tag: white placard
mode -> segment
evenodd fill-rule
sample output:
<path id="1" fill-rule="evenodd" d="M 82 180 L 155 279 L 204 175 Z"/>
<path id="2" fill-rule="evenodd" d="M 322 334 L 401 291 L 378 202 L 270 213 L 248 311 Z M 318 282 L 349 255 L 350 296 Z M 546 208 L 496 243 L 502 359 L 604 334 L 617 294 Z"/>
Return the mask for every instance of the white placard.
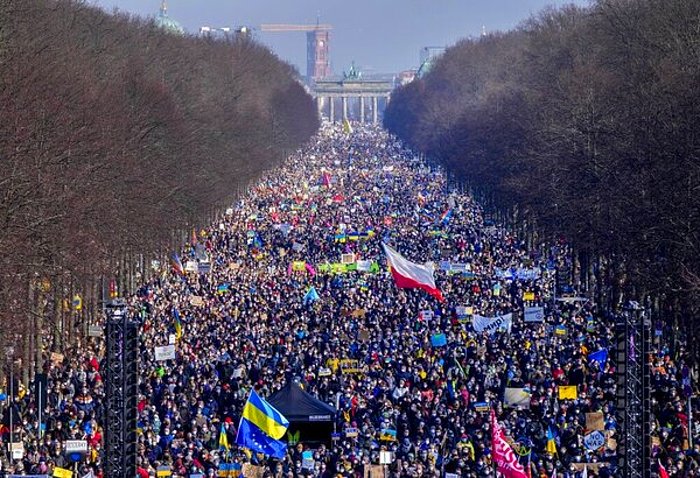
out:
<path id="1" fill-rule="evenodd" d="M 156 361 L 175 360 L 175 345 L 170 345 L 164 346 L 155 346 L 155 357 Z"/>
<path id="2" fill-rule="evenodd" d="M 525 307 L 524 318 L 525 322 L 544 322 L 544 307 Z"/>
<path id="3" fill-rule="evenodd" d="M 103 330 L 102 326 L 96 325 L 90 325 L 88 329 L 88 336 L 91 337 L 99 337 L 103 336 Z"/>
<path id="4" fill-rule="evenodd" d="M 65 453 L 72 453 L 76 452 L 81 453 L 87 453 L 87 440 L 67 440 L 65 443 Z"/>
<path id="5" fill-rule="evenodd" d="M 382 465 L 389 464 L 393 463 L 394 459 L 394 455 L 393 452 L 389 451 L 380 451 L 379 463 Z"/>
<path id="6" fill-rule="evenodd" d="M 512 325 L 512 313 L 502 315 L 491 317 L 486 317 L 478 315 L 473 315 L 473 327 L 476 332 L 480 333 L 484 331 L 491 333 L 503 328 L 510 333 Z"/>

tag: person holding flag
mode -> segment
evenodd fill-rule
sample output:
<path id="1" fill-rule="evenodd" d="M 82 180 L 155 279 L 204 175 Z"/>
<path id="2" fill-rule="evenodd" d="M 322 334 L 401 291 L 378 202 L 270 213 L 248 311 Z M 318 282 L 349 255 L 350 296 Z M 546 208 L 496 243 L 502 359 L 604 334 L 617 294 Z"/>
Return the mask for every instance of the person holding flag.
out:
<path id="1" fill-rule="evenodd" d="M 391 269 L 391 273 L 396 283 L 399 288 L 417 288 L 422 289 L 441 302 L 445 300 L 440 290 L 436 287 L 434 279 L 434 266 L 431 264 L 420 264 L 409 261 L 396 251 L 385 243 L 381 244 L 387 256 L 387 260 Z"/>
<path id="2" fill-rule="evenodd" d="M 180 341 L 183 335 L 182 325 L 179 311 L 177 307 L 173 307 L 172 312 L 173 317 L 174 321 L 174 326 L 176 338 L 177 341 Z"/>
<path id="3" fill-rule="evenodd" d="M 237 444 L 263 454 L 281 459 L 285 457 L 287 444 L 281 441 L 289 426 L 289 421 L 271 405 L 257 394 L 255 390 L 251 390 L 250 396 L 244 407 L 237 434 L 236 440 Z"/>
<path id="4" fill-rule="evenodd" d="M 219 448 L 220 450 L 224 450 L 227 454 L 230 452 L 230 446 L 228 440 L 227 432 L 226 431 L 223 422 L 221 425 L 219 437 Z"/>
<path id="5" fill-rule="evenodd" d="M 505 439 L 504 433 L 496 419 L 495 411 L 491 408 L 490 415 L 492 437 L 491 444 L 491 451 L 496 472 L 501 474 L 504 478 L 528 478 L 524 468 L 518 461 L 511 447 Z"/>
<path id="6" fill-rule="evenodd" d="M 176 273 L 178 275 L 183 276 L 184 274 L 184 268 L 181 261 L 179 256 L 177 253 L 173 252 L 170 258 L 171 260 L 171 265 L 172 271 Z"/>

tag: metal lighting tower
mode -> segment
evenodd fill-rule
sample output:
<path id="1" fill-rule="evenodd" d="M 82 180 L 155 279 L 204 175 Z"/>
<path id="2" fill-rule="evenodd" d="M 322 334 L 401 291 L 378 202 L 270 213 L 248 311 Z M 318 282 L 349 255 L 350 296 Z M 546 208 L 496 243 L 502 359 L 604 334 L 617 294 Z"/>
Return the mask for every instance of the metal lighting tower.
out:
<path id="1" fill-rule="evenodd" d="M 137 414 L 138 324 L 128 316 L 126 302 L 122 299 L 116 299 L 106 305 L 106 322 L 105 387 L 105 475 L 109 477 L 132 477 L 136 475 L 137 442 L 136 429 Z"/>
<path id="2" fill-rule="evenodd" d="M 648 355 L 650 351 L 650 318 L 637 302 L 629 302 L 623 309 L 622 315 L 618 316 L 616 325 L 617 347 L 616 355 L 617 369 L 617 409 L 619 429 L 621 430 L 621 442 L 618 447 L 621 477 L 628 478 L 650 478 L 650 371 L 648 361 Z"/>

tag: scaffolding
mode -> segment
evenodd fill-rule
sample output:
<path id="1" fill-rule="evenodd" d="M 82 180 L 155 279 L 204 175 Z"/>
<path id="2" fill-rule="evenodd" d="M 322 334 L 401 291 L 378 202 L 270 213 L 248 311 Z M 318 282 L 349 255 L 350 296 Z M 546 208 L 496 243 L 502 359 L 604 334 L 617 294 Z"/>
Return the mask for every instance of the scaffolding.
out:
<path id="1" fill-rule="evenodd" d="M 137 442 L 136 431 L 137 414 L 138 358 L 138 324 L 128 316 L 126 302 L 122 299 L 116 299 L 106 305 L 106 328 L 105 335 L 106 341 L 105 368 L 105 477 L 130 477 L 136 475 Z"/>
<path id="2" fill-rule="evenodd" d="M 623 309 L 622 314 L 617 317 L 616 328 L 617 347 L 616 352 L 617 374 L 617 406 L 618 430 L 622 430 L 617 452 L 620 459 L 620 476 L 624 478 L 647 478 L 651 477 L 650 470 L 650 373 L 647 357 L 650 352 L 650 319 L 648 311 L 643 309 L 637 302 L 629 302 Z"/>

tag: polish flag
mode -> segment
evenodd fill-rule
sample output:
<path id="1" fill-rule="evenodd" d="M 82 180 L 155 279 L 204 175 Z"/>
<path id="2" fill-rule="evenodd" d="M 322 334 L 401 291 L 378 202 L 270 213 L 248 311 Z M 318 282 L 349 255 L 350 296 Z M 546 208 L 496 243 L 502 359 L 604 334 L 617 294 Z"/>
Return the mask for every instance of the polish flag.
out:
<path id="1" fill-rule="evenodd" d="M 382 243 L 385 252 L 390 266 L 392 275 L 398 287 L 403 288 L 419 288 L 427 292 L 441 302 L 445 300 L 442 294 L 435 284 L 433 275 L 434 273 L 434 268 L 432 264 L 418 264 L 407 260 L 395 250 L 386 244 Z"/>
<path id="2" fill-rule="evenodd" d="M 511 447 L 506 440 L 503 432 L 496 419 L 495 412 L 491 408 L 490 416 L 492 437 L 491 450 L 492 456 L 497 468 L 497 472 L 506 478 L 527 478 L 527 475 L 523 467 L 518 461 Z"/>
<path id="3" fill-rule="evenodd" d="M 659 474 L 660 478 L 669 478 L 669 475 L 667 471 L 663 465 L 662 465 L 660 460 L 658 460 L 659 472 Z"/>

